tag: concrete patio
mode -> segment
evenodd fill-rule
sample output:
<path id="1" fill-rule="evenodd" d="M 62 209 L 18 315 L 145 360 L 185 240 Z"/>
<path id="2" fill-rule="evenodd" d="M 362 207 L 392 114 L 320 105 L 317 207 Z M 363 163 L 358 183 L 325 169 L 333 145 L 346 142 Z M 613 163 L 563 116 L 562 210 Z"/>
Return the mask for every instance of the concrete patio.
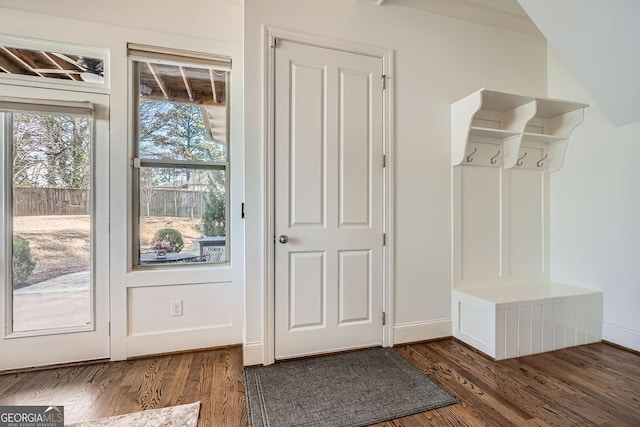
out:
<path id="1" fill-rule="evenodd" d="M 29 286 L 15 290 L 13 296 L 13 332 L 23 332 L 36 330 L 80 327 L 91 323 L 91 307 L 90 274 L 89 270 L 65 275 Z"/>

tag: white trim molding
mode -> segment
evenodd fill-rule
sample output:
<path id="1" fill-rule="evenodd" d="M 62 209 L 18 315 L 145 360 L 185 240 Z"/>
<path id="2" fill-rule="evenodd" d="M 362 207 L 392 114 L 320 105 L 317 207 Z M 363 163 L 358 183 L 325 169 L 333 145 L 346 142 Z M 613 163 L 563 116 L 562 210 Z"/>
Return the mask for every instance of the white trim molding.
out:
<path id="1" fill-rule="evenodd" d="M 451 319 L 437 319 L 439 320 L 401 323 L 394 326 L 394 345 L 413 342 L 449 337 L 452 335 L 452 324 Z"/>
<path id="2" fill-rule="evenodd" d="M 255 342 L 248 342 L 243 345 L 243 365 L 246 366 L 259 365 L 263 363 L 263 341 L 257 341 Z"/>
<path id="3" fill-rule="evenodd" d="M 624 328 L 616 325 L 611 324 L 604 322 L 602 328 L 602 338 L 607 341 L 636 351 L 640 351 L 640 332 Z"/>
<path id="4" fill-rule="evenodd" d="M 170 331 L 163 331 L 155 333 L 133 335 L 127 336 L 127 358 L 163 353 L 187 351 L 215 347 L 235 345 L 239 344 L 237 338 L 237 334 L 233 327 L 215 327 L 199 328 Z"/>

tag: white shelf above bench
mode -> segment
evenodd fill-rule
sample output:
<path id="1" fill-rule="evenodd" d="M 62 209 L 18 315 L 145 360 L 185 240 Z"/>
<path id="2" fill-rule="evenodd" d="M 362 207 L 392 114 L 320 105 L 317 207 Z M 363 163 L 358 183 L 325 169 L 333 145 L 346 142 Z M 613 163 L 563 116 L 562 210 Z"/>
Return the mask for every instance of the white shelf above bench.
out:
<path id="1" fill-rule="evenodd" d="M 489 140 L 489 142 L 500 143 L 505 140 L 519 136 L 519 133 L 517 132 L 501 129 L 488 128 L 472 126 L 469 133 L 469 139 L 476 138 L 485 138 Z"/>
<path id="2" fill-rule="evenodd" d="M 452 104 L 451 115 L 452 165 L 470 164 L 479 157 L 468 155 L 478 149 L 477 144 L 485 144 L 500 145 L 500 161 L 487 162 L 481 161 L 475 164 L 497 166 L 507 169 L 519 167 L 544 168 L 549 171 L 556 171 L 562 167 L 567 144 L 572 132 L 583 120 L 584 110 L 588 105 L 574 102 L 532 97 L 481 89 Z M 531 148 L 535 148 L 543 161 L 518 162 Z"/>
<path id="3" fill-rule="evenodd" d="M 523 141 L 528 142 L 535 142 L 539 143 L 548 144 L 556 142 L 564 141 L 568 140 L 563 136 L 551 135 L 542 134 L 527 132 L 523 132 Z"/>

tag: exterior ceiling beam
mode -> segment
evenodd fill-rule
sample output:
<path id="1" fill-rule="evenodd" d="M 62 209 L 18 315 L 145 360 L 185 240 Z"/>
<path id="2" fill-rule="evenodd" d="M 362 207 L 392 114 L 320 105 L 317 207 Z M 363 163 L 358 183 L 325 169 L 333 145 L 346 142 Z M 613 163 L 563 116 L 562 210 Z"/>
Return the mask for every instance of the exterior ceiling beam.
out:
<path id="1" fill-rule="evenodd" d="M 35 71 L 34 72 L 34 68 L 19 56 L 5 46 L 0 46 L 0 49 L 3 51 L 11 57 L 18 62 L 29 71 L 41 77 L 45 77 L 44 75 L 39 72 Z"/>
<path id="2" fill-rule="evenodd" d="M 152 64 L 147 62 L 146 64 L 148 68 L 155 80 L 163 94 L 165 98 L 165 99 L 169 100 L 169 92 L 164 82 L 157 73 L 155 69 L 153 68 Z"/>
<path id="3" fill-rule="evenodd" d="M 57 59 L 53 59 L 57 57 L 55 57 L 43 51 L 39 52 L 51 63 L 58 69 L 60 70 L 64 70 L 68 71 L 59 63 Z M 80 80 L 80 77 L 74 74 L 70 73 L 66 73 L 64 74 L 70 78 L 68 79 L 77 80 L 75 81 Z"/>
<path id="4" fill-rule="evenodd" d="M 192 101 L 194 100 L 193 92 L 185 71 L 183 66 L 179 66 L 179 70 L 183 80 L 186 90 L 187 91 L 189 100 Z"/>
<path id="5" fill-rule="evenodd" d="M 217 95 L 215 84 L 214 72 L 211 68 L 209 71 L 210 83 L 211 81 L 212 95 L 214 104 L 218 104 L 218 100 Z"/>

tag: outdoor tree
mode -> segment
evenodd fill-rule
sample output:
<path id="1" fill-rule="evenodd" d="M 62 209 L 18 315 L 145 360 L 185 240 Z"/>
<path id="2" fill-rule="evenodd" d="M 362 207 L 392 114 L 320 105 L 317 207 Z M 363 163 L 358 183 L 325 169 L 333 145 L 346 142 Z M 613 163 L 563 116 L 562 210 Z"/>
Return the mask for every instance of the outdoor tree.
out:
<path id="1" fill-rule="evenodd" d="M 13 113 L 13 186 L 64 188 L 87 189 L 90 184 L 90 162 L 89 157 L 91 138 L 91 121 L 88 117 L 60 116 L 45 114 L 23 113 Z"/>
<path id="2" fill-rule="evenodd" d="M 17 186 L 37 186 L 39 179 L 37 178 L 43 174 L 43 165 L 42 160 L 44 156 L 40 141 L 36 136 L 38 133 L 38 117 L 34 115 L 24 114 L 14 114 L 13 129 L 13 184 Z"/>
<path id="3" fill-rule="evenodd" d="M 140 104 L 139 123 L 139 152 L 141 158 L 151 159 L 191 160 L 209 162 L 226 161 L 226 146 L 207 137 L 203 111 L 199 105 L 142 100 Z M 173 212 L 175 216 L 189 216 L 193 218 L 195 208 L 202 200 L 195 193 L 216 188 L 215 192 L 224 194 L 224 174 L 213 174 L 214 184 L 210 182 L 211 178 L 210 174 L 202 170 L 183 168 L 148 168 L 144 175 L 141 171 L 140 185 L 141 204 L 147 204 L 147 215 L 151 215 L 150 209 L 151 197 L 162 189 L 171 189 L 173 197 Z M 224 205 L 225 199 L 223 194 L 221 201 Z M 183 212 L 179 210 L 186 207 L 187 211 Z M 209 201 L 205 201 L 205 210 Z M 209 193 L 209 199 L 214 196 Z"/>
<path id="4" fill-rule="evenodd" d="M 209 189 L 202 217 L 202 231 L 205 236 L 225 236 L 226 227 L 225 226 L 225 213 L 226 199 L 224 191 L 224 172 L 216 170 L 209 177 Z"/>
<path id="5" fill-rule="evenodd" d="M 154 174 L 152 169 L 148 168 L 139 168 L 139 182 L 140 187 L 139 191 L 140 195 L 140 200 L 141 208 L 144 207 L 146 212 L 146 216 L 150 216 L 151 202 L 157 186 L 158 182 Z"/>

